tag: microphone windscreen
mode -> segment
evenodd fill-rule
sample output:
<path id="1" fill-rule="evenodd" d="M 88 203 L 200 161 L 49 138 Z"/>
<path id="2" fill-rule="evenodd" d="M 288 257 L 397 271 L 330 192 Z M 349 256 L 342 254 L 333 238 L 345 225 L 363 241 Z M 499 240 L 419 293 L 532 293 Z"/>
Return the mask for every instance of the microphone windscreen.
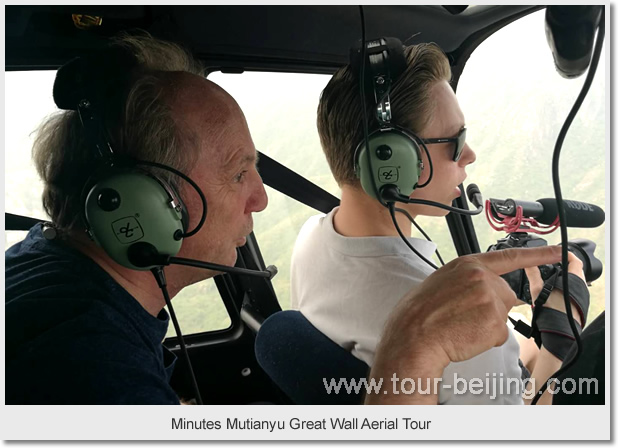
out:
<path id="1" fill-rule="evenodd" d="M 160 254 L 154 245 L 146 242 L 138 242 L 130 245 L 127 250 L 127 255 L 130 263 L 139 268 L 143 268 L 155 266 L 162 266 L 168 264 L 169 256 Z"/>
<path id="2" fill-rule="evenodd" d="M 468 185 L 468 187 L 466 189 L 466 193 L 469 200 L 472 201 L 473 196 L 476 194 L 480 194 L 480 190 L 478 186 L 476 184 L 472 183 Z"/>
<path id="3" fill-rule="evenodd" d="M 563 201 L 566 219 L 568 227 L 593 228 L 602 225 L 605 219 L 605 213 L 601 208 L 595 205 L 576 201 L 566 200 Z M 540 223 L 550 225 L 554 222 L 558 214 L 556 199 L 552 198 L 544 198 L 537 201 L 543 205 L 543 213 L 535 218 Z"/>

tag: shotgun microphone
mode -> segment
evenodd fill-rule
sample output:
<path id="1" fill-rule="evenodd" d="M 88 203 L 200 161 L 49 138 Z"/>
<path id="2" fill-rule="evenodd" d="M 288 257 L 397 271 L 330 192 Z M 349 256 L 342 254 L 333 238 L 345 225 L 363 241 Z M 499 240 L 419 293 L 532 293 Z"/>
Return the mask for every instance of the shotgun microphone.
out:
<path id="1" fill-rule="evenodd" d="M 517 206 L 522 207 L 522 213 L 524 217 L 533 218 L 541 224 L 550 225 L 554 224 L 558 216 L 558 209 L 556 199 L 552 198 L 545 198 L 534 201 L 526 201 L 511 199 L 502 200 L 498 199 L 490 198 L 491 210 L 495 218 L 499 219 L 494 212 L 497 212 L 503 215 L 512 217 L 516 216 Z M 605 219 L 605 213 L 601 208 L 595 205 L 577 201 L 567 200 L 563 200 L 567 227 L 592 228 L 597 227 L 603 224 Z"/>

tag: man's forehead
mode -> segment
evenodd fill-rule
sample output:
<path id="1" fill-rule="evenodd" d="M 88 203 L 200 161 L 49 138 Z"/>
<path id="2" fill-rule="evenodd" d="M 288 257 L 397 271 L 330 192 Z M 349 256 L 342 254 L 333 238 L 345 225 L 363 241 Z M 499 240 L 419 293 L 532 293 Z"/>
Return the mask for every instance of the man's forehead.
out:
<path id="1" fill-rule="evenodd" d="M 223 122 L 216 126 L 218 128 L 204 133 L 211 138 L 206 144 L 218 154 L 216 156 L 219 161 L 221 167 L 225 169 L 233 165 L 237 166 L 242 164 L 255 162 L 256 158 L 256 151 L 246 122 L 240 108 L 235 113 L 229 114 Z"/>
<path id="2" fill-rule="evenodd" d="M 228 171 L 236 170 L 241 166 L 255 164 L 257 159 L 256 151 L 252 140 L 242 111 L 234 99 L 226 91 L 216 84 L 203 78 L 187 74 L 177 74 L 179 92 L 175 95 L 173 108 L 178 122 L 186 134 L 192 136 L 200 150 L 200 157 L 206 161 L 210 171 L 219 172 L 226 175 Z"/>
<path id="3" fill-rule="evenodd" d="M 432 93 L 434 100 L 434 108 L 431 119 L 429 122 L 427 131 L 440 133 L 440 137 L 448 137 L 456 135 L 465 125 L 465 117 L 459 105 L 456 97 L 450 85 L 445 82 L 441 83 L 437 83 L 433 88 Z"/>
<path id="4" fill-rule="evenodd" d="M 220 130 L 238 119 L 238 115 L 242 115 L 236 102 L 226 91 L 216 84 L 204 78 L 184 72 L 175 72 L 170 81 L 173 85 L 171 97 L 171 107 L 176 119 L 184 123 L 198 132 L 204 134 L 217 134 Z"/>
<path id="5" fill-rule="evenodd" d="M 227 154 L 223 154 L 223 164 L 222 168 L 225 170 L 236 169 L 237 167 L 251 165 L 257 163 L 257 151 L 251 146 L 247 145 L 243 145 L 238 147 L 230 149 Z"/>

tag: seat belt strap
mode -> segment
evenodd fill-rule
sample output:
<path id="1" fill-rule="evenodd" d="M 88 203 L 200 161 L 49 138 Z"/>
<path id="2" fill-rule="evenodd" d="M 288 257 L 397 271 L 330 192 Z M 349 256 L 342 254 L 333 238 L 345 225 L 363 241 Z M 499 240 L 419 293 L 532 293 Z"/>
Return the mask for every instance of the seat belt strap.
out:
<path id="1" fill-rule="evenodd" d="M 265 184 L 282 193 L 306 205 L 324 213 L 328 213 L 335 207 L 339 205 L 340 200 L 320 187 L 311 182 L 263 153 L 259 153 L 258 169 Z"/>

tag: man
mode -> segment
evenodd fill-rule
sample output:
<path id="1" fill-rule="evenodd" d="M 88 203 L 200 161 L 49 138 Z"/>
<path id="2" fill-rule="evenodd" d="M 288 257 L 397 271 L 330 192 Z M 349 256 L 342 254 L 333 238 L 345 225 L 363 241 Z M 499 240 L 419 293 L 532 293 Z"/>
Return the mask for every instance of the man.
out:
<path id="1" fill-rule="evenodd" d="M 83 221 L 84 205 L 82 191 L 99 163 L 75 111 L 64 111 L 51 117 L 40 129 L 34 145 L 34 160 L 45 185 L 43 203 L 60 237 L 50 241 L 44 239 L 40 226 L 35 226 L 24 240 L 6 252 L 7 403 L 61 403 L 168 404 L 179 403 L 169 383 L 175 359 L 161 344 L 167 331 L 168 319 L 163 296 L 151 272 L 128 269 L 115 262 L 85 234 Z M 126 37 L 115 44 L 136 56 L 138 64 L 132 73 L 124 73 L 126 67 L 111 67 L 115 72 L 98 84 L 95 76 L 90 87 L 108 99 L 102 115 L 114 154 L 168 165 L 192 177 L 209 201 L 206 223 L 195 236 L 185 239 L 177 256 L 205 260 L 231 266 L 236 261 L 236 248 L 243 245 L 252 228 L 252 213 L 262 211 L 267 205 L 267 197 L 256 167 L 256 151 L 242 112 L 233 98 L 217 85 L 203 78 L 201 67 L 177 46 L 147 37 Z M 184 287 L 217 274 L 211 271 L 170 265 L 166 270 L 169 294 L 173 297 Z M 193 188 L 176 180 L 177 188 L 189 212 L 189 230 L 196 226 L 202 213 L 202 203 Z M 119 99 L 116 91 L 103 92 L 112 75 L 133 79 L 126 94 Z"/>
<path id="2" fill-rule="evenodd" d="M 398 314 L 400 298 L 411 289 L 422 288 L 423 282 L 435 269 L 412 252 L 400 238 L 388 210 L 362 188 L 355 169 L 357 146 L 363 141 L 362 108 L 359 92 L 359 75 L 348 65 L 335 73 L 320 97 L 317 122 L 321 143 L 332 172 L 341 189 L 341 204 L 327 215 L 311 217 L 299 233 L 292 259 L 292 307 L 299 309 L 316 328 L 370 366 L 377 360 L 376 351 L 383 333 L 390 334 L 394 331 L 387 318 Z M 466 179 L 466 167 L 475 161 L 476 156 L 465 140 L 465 118 L 449 83 L 451 75 L 448 59 L 435 44 L 421 44 L 404 48 L 405 68 L 394 82 L 390 93 L 392 122 L 426 142 L 427 152 L 421 152 L 423 167 L 417 184 L 425 187 L 415 189 L 410 197 L 448 205 L 461 194 L 458 186 Z M 508 330 L 505 343 L 479 353 L 472 359 L 465 358 L 444 366 L 438 402 L 442 404 L 522 404 L 521 389 L 505 386 L 522 377 L 522 369 L 519 363 L 519 346 L 512 332 Z M 460 381 L 485 380 L 487 375 L 504 383 L 504 393 L 486 390 L 479 394 L 457 394 L 455 385 Z M 429 205 L 396 204 L 413 218 L 419 215 L 444 216 L 449 211 Z M 429 260 L 436 248 L 434 243 L 409 237 L 408 243 Z M 402 213 L 395 217 L 404 235 L 411 234 L 411 221 Z M 555 358 L 550 364 L 541 363 L 544 379 L 559 367 L 561 361 Z M 374 114 L 369 114 L 369 132 L 379 127 Z M 431 320 L 431 307 L 415 318 Z M 454 280 L 441 275 L 448 290 Z M 453 304 L 451 317 L 457 319 L 459 307 Z M 555 295 L 547 306 L 559 303 L 561 296 Z M 558 367 L 550 371 L 549 365 Z"/>

